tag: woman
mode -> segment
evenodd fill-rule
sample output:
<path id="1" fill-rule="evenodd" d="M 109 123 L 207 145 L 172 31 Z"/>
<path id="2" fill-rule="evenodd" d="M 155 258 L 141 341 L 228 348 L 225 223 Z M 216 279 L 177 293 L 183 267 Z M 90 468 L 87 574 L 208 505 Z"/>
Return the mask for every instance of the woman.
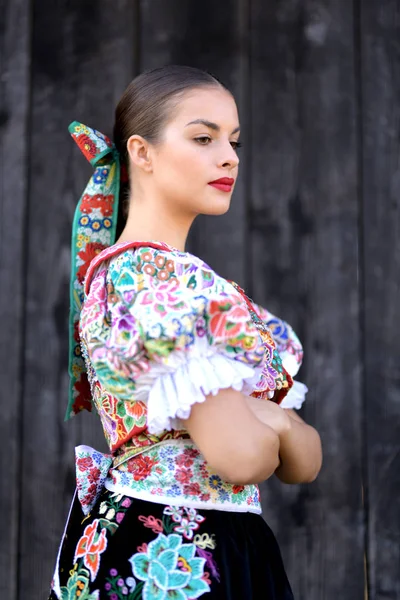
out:
<path id="1" fill-rule="evenodd" d="M 74 223 L 71 298 L 71 392 L 67 418 L 85 408 L 98 410 L 111 454 L 106 456 L 84 445 L 76 448 L 77 490 L 60 547 L 50 598 L 184 600 L 202 597 L 224 600 L 264 599 L 287 600 L 293 598 L 274 536 L 262 518 L 257 484 L 275 474 L 286 483 L 313 481 L 322 465 L 319 434 L 291 410 L 303 402 L 306 387 L 292 379 L 302 362 L 302 347 L 292 329 L 247 298 L 239 286 L 220 277 L 207 264 L 184 250 L 188 232 L 197 214 L 219 215 L 227 212 L 238 173 L 239 121 L 234 97 L 212 75 L 189 67 L 171 66 L 143 73 L 130 84 L 117 106 L 113 145 L 103 134 L 75 122 L 70 126 L 71 134 L 95 169 L 78 207 Z M 113 244 L 119 194 L 127 218 L 117 242 Z"/>

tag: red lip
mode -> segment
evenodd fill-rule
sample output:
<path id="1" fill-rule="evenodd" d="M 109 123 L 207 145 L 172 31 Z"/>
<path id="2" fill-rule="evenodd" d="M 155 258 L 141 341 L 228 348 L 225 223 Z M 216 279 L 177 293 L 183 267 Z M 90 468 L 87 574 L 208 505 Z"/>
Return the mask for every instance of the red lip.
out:
<path id="1" fill-rule="evenodd" d="M 208 183 L 211 184 L 219 184 L 232 186 L 235 180 L 233 178 L 229 178 L 225 177 Z"/>

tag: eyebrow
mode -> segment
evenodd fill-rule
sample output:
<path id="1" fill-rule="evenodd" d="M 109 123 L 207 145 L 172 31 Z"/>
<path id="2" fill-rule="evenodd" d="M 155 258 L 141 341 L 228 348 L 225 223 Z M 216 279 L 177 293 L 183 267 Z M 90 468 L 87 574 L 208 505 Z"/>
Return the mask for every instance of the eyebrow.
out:
<path id="1" fill-rule="evenodd" d="M 209 128 L 214 130 L 216 131 L 220 131 L 221 127 L 217 124 L 204 119 L 197 119 L 195 120 L 190 122 L 184 127 L 195 124 L 202 124 Z M 231 135 L 236 133 L 240 130 L 240 126 L 236 128 L 231 132 Z"/>

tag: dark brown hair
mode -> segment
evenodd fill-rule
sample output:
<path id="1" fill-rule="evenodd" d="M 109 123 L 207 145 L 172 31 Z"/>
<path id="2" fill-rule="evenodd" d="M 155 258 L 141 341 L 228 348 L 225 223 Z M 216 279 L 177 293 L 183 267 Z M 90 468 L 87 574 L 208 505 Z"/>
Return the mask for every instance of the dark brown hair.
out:
<path id="1" fill-rule="evenodd" d="M 156 144 L 161 141 L 163 129 L 173 115 L 173 111 L 183 93 L 195 88 L 214 87 L 226 88 L 217 78 L 205 71 L 192 67 L 180 65 L 171 65 L 144 72 L 135 78 L 125 90 L 116 108 L 115 114 L 114 141 L 120 155 L 122 172 L 129 176 L 129 165 L 127 149 L 127 142 L 130 136 L 136 134 L 141 136 L 151 143 Z M 127 217 L 129 196 L 129 181 L 123 181 L 121 185 L 120 204 L 117 228 L 117 235 L 121 232 Z"/>

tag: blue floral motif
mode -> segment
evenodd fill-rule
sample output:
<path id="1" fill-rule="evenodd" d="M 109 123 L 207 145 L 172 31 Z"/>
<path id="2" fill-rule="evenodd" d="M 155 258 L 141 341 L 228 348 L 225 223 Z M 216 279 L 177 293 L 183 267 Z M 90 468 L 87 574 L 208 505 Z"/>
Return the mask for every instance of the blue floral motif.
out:
<path id="1" fill-rule="evenodd" d="M 195 544 L 183 544 L 181 536 L 174 534 L 168 535 L 160 534 L 157 538 L 148 544 L 147 553 L 138 553 L 129 558 L 134 576 L 138 579 L 145 582 L 142 593 L 144 600 L 185 600 L 198 598 L 210 590 L 210 586 L 202 578 L 204 571 L 205 559 L 195 557 L 196 548 Z"/>
<path id="2" fill-rule="evenodd" d="M 167 494 L 169 494 L 174 497 L 182 494 L 181 490 L 179 486 L 175 484 L 176 485 L 173 485 L 168 489 L 166 491 Z"/>
<path id="3" fill-rule="evenodd" d="M 177 452 L 174 446 L 167 446 L 165 447 L 160 449 L 160 456 L 163 458 L 171 457 L 175 455 Z"/>
<path id="4" fill-rule="evenodd" d="M 230 495 L 229 497 L 229 493 L 226 490 L 222 489 L 218 491 L 219 495 L 219 499 L 222 501 L 229 501 Z"/>
<path id="5" fill-rule="evenodd" d="M 103 167 L 97 167 L 94 172 L 93 179 L 96 184 L 100 184 L 105 182 L 107 178 L 109 170 Z"/>
<path id="6" fill-rule="evenodd" d="M 121 476 L 121 484 L 129 486 L 129 485 L 131 481 L 130 477 L 126 474 L 128 473 L 122 473 Z"/>
<path id="7" fill-rule="evenodd" d="M 283 344 L 287 342 L 289 336 L 286 322 L 275 317 L 275 318 L 268 320 L 267 324 L 270 329 L 275 340 L 279 344 Z"/>
<path id="8" fill-rule="evenodd" d="M 212 489 L 217 490 L 219 490 L 222 486 L 222 482 L 221 478 L 217 475 L 213 475 L 209 477 L 209 485 Z"/>

